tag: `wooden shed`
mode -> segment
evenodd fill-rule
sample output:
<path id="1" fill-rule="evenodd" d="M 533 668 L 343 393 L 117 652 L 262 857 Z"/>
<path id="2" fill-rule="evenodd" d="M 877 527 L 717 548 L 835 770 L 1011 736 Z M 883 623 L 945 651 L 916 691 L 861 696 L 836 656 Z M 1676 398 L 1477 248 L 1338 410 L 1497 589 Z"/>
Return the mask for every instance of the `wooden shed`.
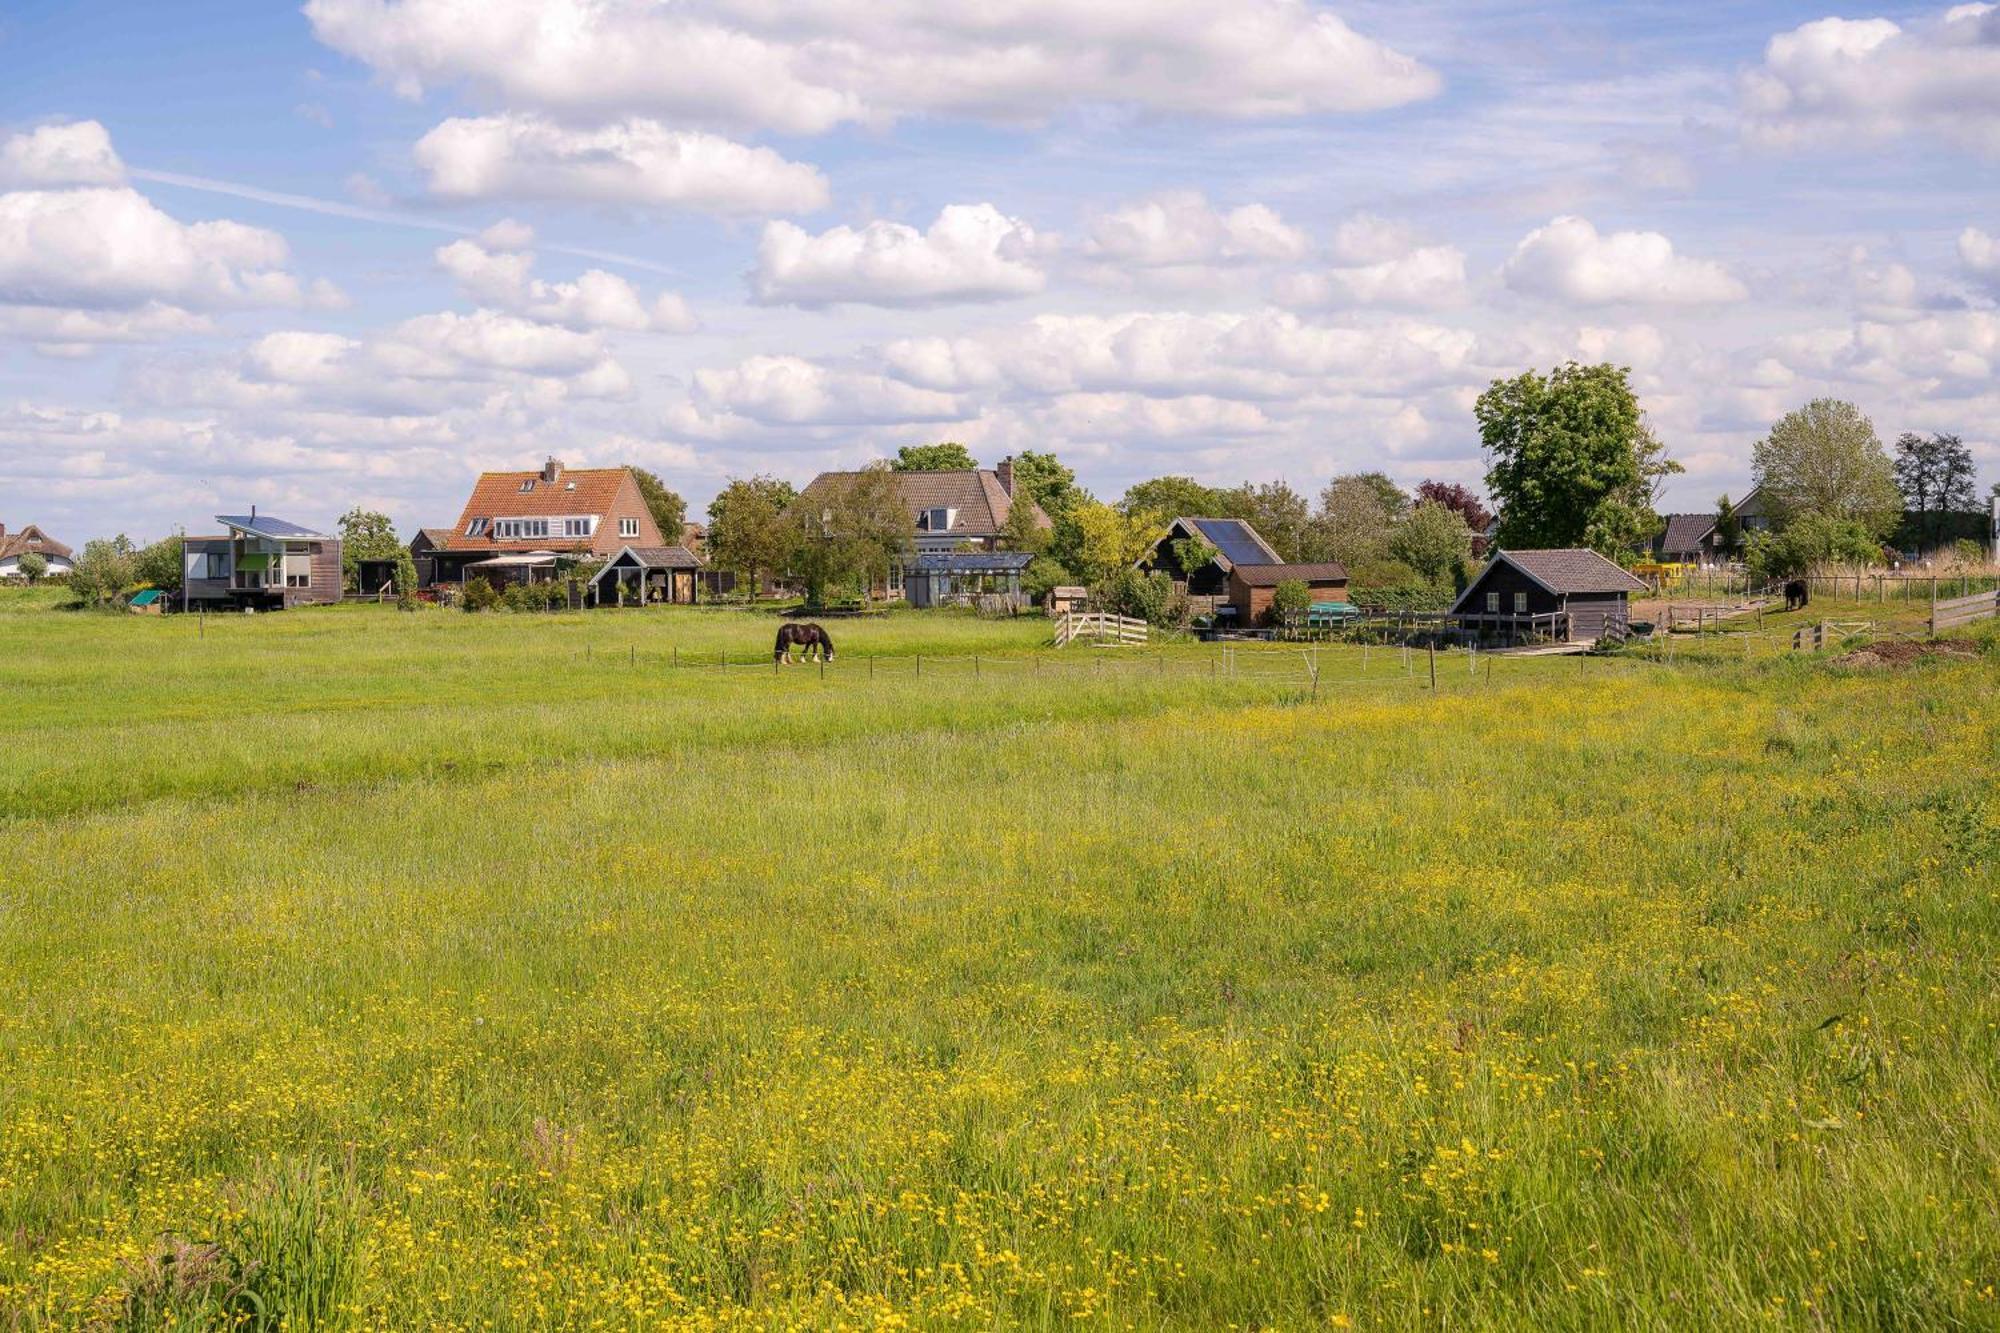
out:
<path id="1" fill-rule="evenodd" d="M 699 603 L 701 590 L 699 558 L 683 546 L 641 547 L 628 545 L 620 549 L 590 581 L 588 596 L 591 605 L 607 606 Z"/>
<path id="2" fill-rule="evenodd" d="M 1269 621 L 1276 588 L 1280 583 L 1295 580 L 1306 584 L 1312 603 L 1320 604 L 1345 605 L 1348 601 L 1349 574 L 1341 564 L 1330 562 L 1314 563 L 1280 563 L 1234 564 L 1228 572 L 1227 587 L 1228 604 L 1235 610 L 1235 623 L 1244 626 L 1263 624 Z"/>
<path id="3" fill-rule="evenodd" d="M 1597 552 L 1586 549 L 1496 550 L 1490 561 L 1454 603 L 1448 619 L 1460 629 L 1486 639 L 1552 639 L 1571 642 L 1594 642 L 1609 632 L 1622 632 L 1628 622 L 1629 596 L 1647 591 L 1648 585 Z"/>

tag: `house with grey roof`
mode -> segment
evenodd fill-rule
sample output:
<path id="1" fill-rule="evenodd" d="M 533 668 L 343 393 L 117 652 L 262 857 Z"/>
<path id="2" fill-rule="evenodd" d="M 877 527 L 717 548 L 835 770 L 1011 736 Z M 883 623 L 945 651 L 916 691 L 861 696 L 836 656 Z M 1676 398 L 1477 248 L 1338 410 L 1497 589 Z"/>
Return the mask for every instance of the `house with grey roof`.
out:
<path id="1" fill-rule="evenodd" d="M 1484 639 L 1552 639 L 1571 642 L 1594 642 L 1608 634 L 1622 634 L 1629 621 L 1630 595 L 1648 591 L 1646 584 L 1596 551 L 1585 549 L 1550 549 L 1546 550 L 1497 550 L 1452 606 L 1447 619 L 1461 630 Z"/>
<path id="2" fill-rule="evenodd" d="M 189 609 L 273 610 L 341 601 L 343 587 L 342 542 L 338 537 L 270 515 L 260 515 L 254 506 L 248 515 L 218 515 L 215 520 L 225 529 L 223 534 L 184 538 L 183 604 Z"/>
<path id="3" fill-rule="evenodd" d="M 1011 517 L 1018 506 L 1026 506 L 1035 528 L 1050 531 L 1053 522 L 1029 494 L 1016 492 L 1011 456 L 992 469 L 917 470 L 889 472 L 911 515 L 913 556 L 999 551 Z M 795 505 L 819 505 L 862 474 L 849 471 L 821 473 L 801 491 Z M 888 569 L 886 585 L 878 585 L 875 592 L 907 597 L 908 561 Z M 938 572 L 926 566 L 927 580 Z"/>

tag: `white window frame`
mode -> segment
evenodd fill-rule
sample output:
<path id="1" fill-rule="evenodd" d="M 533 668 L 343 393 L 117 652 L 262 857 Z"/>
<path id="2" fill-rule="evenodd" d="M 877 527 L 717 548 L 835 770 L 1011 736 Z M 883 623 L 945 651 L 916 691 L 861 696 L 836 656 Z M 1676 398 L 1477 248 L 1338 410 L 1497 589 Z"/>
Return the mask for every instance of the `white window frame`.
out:
<path id="1" fill-rule="evenodd" d="M 520 492 L 524 494 L 533 492 L 536 486 L 536 478 L 529 478 L 522 481 L 519 488 Z"/>
<path id="2" fill-rule="evenodd" d="M 1485 609 L 1488 614 L 1499 614 L 1501 594 L 1497 591 L 1488 591 L 1485 595 Z"/>
<path id="3" fill-rule="evenodd" d="M 619 522 L 619 534 L 621 538 L 637 538 L 640 534 L 639 520 L 635 517 L 620 517 Z"/>
<path id="4" fill-rule="evenodd" d="M 550 522 L 546 517 L 517 517 L 494 520 L 493 535 L 495 540 L 526 540 L 545 539 L 549 536 Z"/>
<path id="5" fill-rule="evenodd" d="M 920 527 L 927 532 L 949 532 L 955 523 L 956 510 L 949 507 L 932 507 L 924 510 L 921 519 Z"/>
<path id="6" fill-rule="evenodd" d="M 301 549 L 294 551 L 290 546 L 277 558 L 281 563 L 281 571 L 284 587 L 308 590 L 312 587 L 311 574 L 311 555 L 302 542 L 298 544 Z M 295 575 L 293 563 L 294 559 L 302 562 L 303 573 Z"/>
<path id="7" fill-rule="evenodd" d="M 1528 594 L 1524 591 L 1515 591 L 1514 596 L 1514 615 L 1526 615 L 1528 611 Z"/>
<path id="8" fill-rule="evenodd" d="M 486 518 L 473 518 L 467 526 L 465 535 L 469 537 L 477 537 L 485 535 L 490 521 Z"/>
<path id="9" fill-rule="evenodd" d="M 596 520 L 595 516 L 573 516 L 562 519 L 562 536 L 572 538 L 582 537 L 586 538 L 594 535 Z"/>

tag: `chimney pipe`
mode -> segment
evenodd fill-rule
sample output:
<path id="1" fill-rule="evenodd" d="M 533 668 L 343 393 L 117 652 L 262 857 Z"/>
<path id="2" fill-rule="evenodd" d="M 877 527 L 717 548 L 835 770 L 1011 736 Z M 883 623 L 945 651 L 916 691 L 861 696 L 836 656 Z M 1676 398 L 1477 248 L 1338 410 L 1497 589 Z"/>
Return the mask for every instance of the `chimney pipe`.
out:
<path id="1" fill-rule="evenodd" d="M 1010 455 L 1001 460 L 995 469 L 997 479 L 1003 491 L 1011 497 L 1014 490 L 1014 479 L 1012 459 Z"/>
<path id="2" fill-rule="evenodd" d="M 542 470 L 542 478 L 545 484 L 554 485 L 558 480 L 564 468 L 564 463 L 549 455 Z"/>

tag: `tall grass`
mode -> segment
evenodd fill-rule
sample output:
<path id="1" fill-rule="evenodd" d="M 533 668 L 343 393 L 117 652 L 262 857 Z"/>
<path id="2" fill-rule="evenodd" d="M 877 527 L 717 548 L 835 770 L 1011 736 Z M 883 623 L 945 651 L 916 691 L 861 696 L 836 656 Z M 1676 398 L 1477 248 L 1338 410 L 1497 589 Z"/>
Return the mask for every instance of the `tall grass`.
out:
<path id="1" fill-rule="evenodd" d="M 279 1273 L 292 1327 L 1051 1326 L 1952 1327 L 1999 1321 L 2000 891 L 1993 874 L 2000 676 L 1993 657 L 1850 673 L 1806 658 L 1701 665 L 1557 661 L 1413 680 L 1397 656 L 1325 653 L 1317 703 L 1292 678 L 1207 675 L 1199 648 L 1102 671 L 1028 666 L 878 674 L 780 674 L 607 664 L 564 635 L 679 632 L 637 613 L 585 626 L 344 613 L 233 621 L 208 660 L 139 619 L 7 623 L 9 807 L 0 834 L 0 1312 L 29 1329 L 123 1318 L 164 1242 L 208 1241 L 252 1200 L 271 1220 L 223 1254 Z M 892 626 L 912 659 L 1006 627 L 917 620 Z M 235 674 L 214 698 L 185 690 L 204 659 Z M 454 685 L 437 700 L 385 663 Z"/>

